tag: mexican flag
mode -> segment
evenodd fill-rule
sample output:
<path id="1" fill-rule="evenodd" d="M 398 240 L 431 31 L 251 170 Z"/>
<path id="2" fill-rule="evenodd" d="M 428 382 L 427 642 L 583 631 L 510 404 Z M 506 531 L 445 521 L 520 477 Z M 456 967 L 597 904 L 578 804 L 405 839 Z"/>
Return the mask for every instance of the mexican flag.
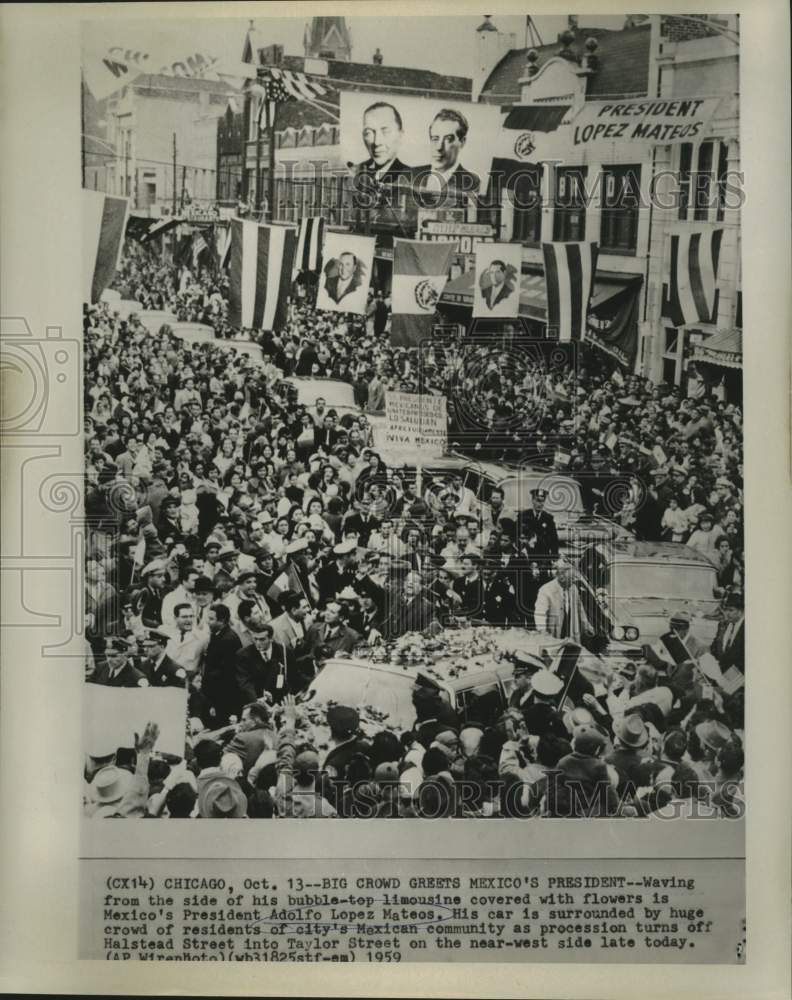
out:
<path id="1" fill-rule="evenodd" d="M 416 346 L 423 338 L 430 335 L 437 305 L 446 283 L 452 256 L 457 250 L 456 242 L 433 242 L 416 240 L 394 239 L 394 254 L 392 292 L 391 345 L 405 347 Z"/>

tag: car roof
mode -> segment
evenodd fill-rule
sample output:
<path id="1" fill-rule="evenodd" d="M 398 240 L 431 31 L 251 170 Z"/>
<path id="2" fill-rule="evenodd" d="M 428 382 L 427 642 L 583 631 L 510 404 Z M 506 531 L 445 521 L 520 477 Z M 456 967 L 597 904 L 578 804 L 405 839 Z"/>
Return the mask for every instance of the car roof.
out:
<path id="1" fill-rule="evenodd" d="M 710 560 L 699 552 L 681 543 L 641 541 L 625 538 L 615 540 L 612 544 L 615 561 L 622 562 L 644 562 L 653 561 L 677 564 L 697 565 L 715 570 L 714 566 Z"/>

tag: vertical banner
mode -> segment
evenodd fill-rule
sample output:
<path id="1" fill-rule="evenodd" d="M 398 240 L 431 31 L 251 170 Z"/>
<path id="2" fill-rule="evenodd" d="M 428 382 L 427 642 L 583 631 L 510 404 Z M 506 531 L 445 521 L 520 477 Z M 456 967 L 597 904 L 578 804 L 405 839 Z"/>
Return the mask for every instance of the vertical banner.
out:
<path id="1" fill-rule="evenodd" d="M 96 303 L 114 277 L 119 265 L 129 209 L 129 199 L 82 189 L 83 302 Z"/>
<path id="2" fill-rule="evenodd" d="M 424 337 L 430 334 L 437 304 L 445 286 L 452 257 L 458 247 L 455 242 L 431 242 L 395 239 L 392 290 L 391 343 L 395 346 L 415 346 Z"/>
<path id="3" fill-rule="evenodd" d="M 718 295 L 717 280 L 719 258 L 723 232 L 722 227 L 699 231 L 682 231 L 671 236 L 668 296 L 663 308 L 663 315 L 670 319 L 675 326 L 701 322 L 706 323 L 714 322 L 717 314 Z"/>
<path id="4" fill-rule="evenodd" d="M 327 232 L 324 250 L 324 265 L 317 296 L 317 308 L 329 311 L 364 315 L 372 272 L 375 243 L 375 238 L 341 233 Z"/>
<path id="5" fill-rule="evenodd" d="M 475 273 L 473 311 L 473 317 L 502 318 L 515 318 L 519 315 L 522 250 L 521 244 L 501 243 L 477 243 L 475 249 Z"/>
<path id="6" fill-rule="evenodd" d="M 596 270 L 598 244 L 594 242 L 574 243 L 575 242 L 542 243 L 544 257 L 547 298 L 547 332 L 557 331 L 559 341 L 582 340 L 587 329 L 587 316 Z"/>
<path id="7" fill-rule="evenodd" d="M 318 217 L 305 217 L 300 221 L 294 265 L 294 278 L 298 274 L 305 271 L 318 272 L 321 266 L 322 252 L 325 234 L 325 219 Z"/>
<path id="8" fill-rule="evenodd" d="M 232 325 L 244 328 L 273 330 L 285 321 L 287 300 L 290 287 L 296 239 L 295 230 L 284 226 L 269 226 L 234 219 L 231 224 L 231 239 L 229 285 L 230 317 Z"/>

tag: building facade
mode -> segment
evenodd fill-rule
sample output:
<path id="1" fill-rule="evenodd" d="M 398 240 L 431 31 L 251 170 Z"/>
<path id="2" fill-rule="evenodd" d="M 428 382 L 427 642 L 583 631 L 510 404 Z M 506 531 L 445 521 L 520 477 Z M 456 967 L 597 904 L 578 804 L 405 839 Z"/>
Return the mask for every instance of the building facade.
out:
<path id="1" fill-rule="evenodd" d="M 104 184 L 107 192 L 131 197 L 131 207 L 136 213 L 165 214 L 185 204 L 212 206 L 216 198 L 217 178 L 216 140 L 217 120 L 223 114 L 235 92 L 228 84 L 218 81 L 145 74 L 97 105 L 97 113 L 103 129 L 104 147 L 107 151 Z"/>

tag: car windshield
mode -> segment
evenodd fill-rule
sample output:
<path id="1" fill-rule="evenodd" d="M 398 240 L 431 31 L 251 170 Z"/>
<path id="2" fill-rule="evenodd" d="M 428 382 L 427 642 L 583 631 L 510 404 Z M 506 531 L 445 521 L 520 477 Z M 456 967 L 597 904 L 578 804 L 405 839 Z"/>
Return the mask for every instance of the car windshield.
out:
<path id="1" fill-rule="evenodd" d="M 618 598 L 648 597 L 666 600 L 710 601 L 715 600 L 713 590 L 716 583 L 716 575 L 714 567 L 647 562 L 631 562 L 626 564 L 611 565 L 612 593 Z"/>
<path id="2" fill-rule="evenodd" d="M 309 692 L 315 692 L 310 701 L 323 704 L 331 701 L 356 707 L 371 706 L 377 711 L 389 715 L 389 721 L 398 726 L 408 728 L 415 722 L 415 711 L 412 704 L 413 677 L 405 673 L 394 673 L 351 662 L 329 662 L 311 684 Z"/>
<path id="3" fill-rule="evenodd" d="M 552 514 L 584 513 L 584 505 L 579 485 L 575 480 L 564 476 L 549 476 L 540 472 L 533 476 L 522 474 L 498 483 L 504 492 L 504 503 L 506 507 L 519 511 L 529 509 L 531 505 L 531 490 L 538 487 L 547 491 L 547 498 L 545 502 L 545 509 Z"/>

